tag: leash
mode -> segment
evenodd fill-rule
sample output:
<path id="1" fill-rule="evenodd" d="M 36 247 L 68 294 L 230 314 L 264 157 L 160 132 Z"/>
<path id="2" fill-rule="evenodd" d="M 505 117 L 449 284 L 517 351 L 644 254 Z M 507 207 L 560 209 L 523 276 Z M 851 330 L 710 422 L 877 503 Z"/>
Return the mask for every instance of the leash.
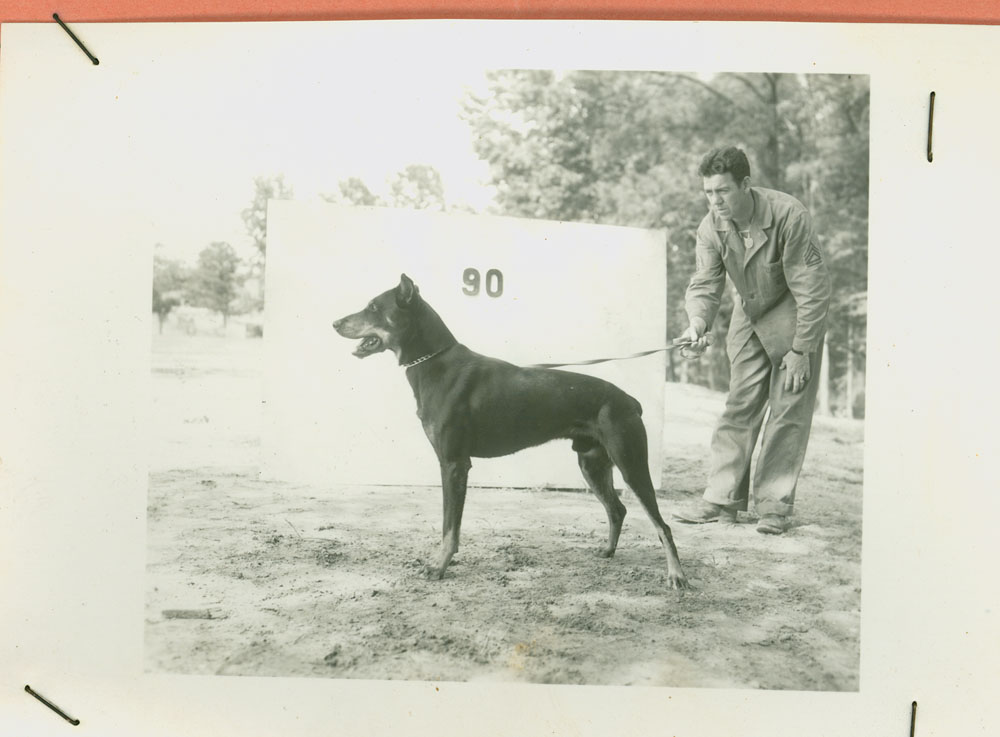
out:
<path id="1" fill-rule="evenodd" d="M 576 362 L 532 364 L 525 368 L 555 368 L 567 366 L 579 366 L 599 364 L 606 362 L 635 359 L 661 352 L 665 352 L 680 348 L 682 356 L 687 359 L 696 360 L 703 354 L 704 350 L 686 352 L 682 349 L 691 348 L 694 344 L 693 340 L 675 343 L 665 347 L 635 353 L 630 355 L 617 357 L 608 357 Z"/>

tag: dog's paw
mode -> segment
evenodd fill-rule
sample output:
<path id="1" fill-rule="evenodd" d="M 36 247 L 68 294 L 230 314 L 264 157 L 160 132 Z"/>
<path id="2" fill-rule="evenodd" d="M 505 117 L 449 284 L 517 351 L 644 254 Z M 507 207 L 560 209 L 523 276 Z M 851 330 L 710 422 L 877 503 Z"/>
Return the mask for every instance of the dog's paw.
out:
<path id="1" fill-rule="evenodd" d="M 430 564 L 424 564 L 421 568 L 421 575 L 428 580 L 441 580 L 444 576 L 444 568 L 428 565 Z"/>
<path id="2" fill-rule="evenodd" d="M 615 549 L 603 547 L 595 551 L 595 555 L 600 558 L 609 559 L 613 557 L 615 553 Z"/>
<path id="3" fill-rule="evenodd" d="M 668 573 L 667 580 L 669 589 L 682 590 L 689 589 L 690 585 L 683 573 Z"/>

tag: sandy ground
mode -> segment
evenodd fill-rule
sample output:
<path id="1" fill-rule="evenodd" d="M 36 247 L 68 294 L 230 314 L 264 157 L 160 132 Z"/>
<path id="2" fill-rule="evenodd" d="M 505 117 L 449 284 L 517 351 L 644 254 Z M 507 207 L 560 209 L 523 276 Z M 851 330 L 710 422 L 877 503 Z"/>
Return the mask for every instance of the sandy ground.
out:
<path id="1" fill-rule="evenodd" d="M 857 691 L 859 666 L 861 515 L 863 423 L 817 417 L 792 529 L 782 537 L 759 535 L 747 515 L 737 525 L 671 526 L 692 588 L 681 593 L 665 588 L 665 560 L 651 526 L 628 491 L 622 497 L 629 511 L 616 557 L 606 561 L 594 555 L 606 536 L 604 509 L 587 491 L 568 491 L 470 488 L 460 551 L 443 581 L 425 581 L 418 567 L 436 551 L 440 532 L 440 489 L 431 488 L 304 486 L 258 481 L 255 465 L 259 448 L 261 340 L 170 334 L 154 339 L 152 456 L 148 504 L 146 668 L 179 673 L 453 681 L 491 681 Z M 710 434 L 724 397 L 697 387 L 668 384 L 660 504 L 664 514 L 700 495 Z"/>

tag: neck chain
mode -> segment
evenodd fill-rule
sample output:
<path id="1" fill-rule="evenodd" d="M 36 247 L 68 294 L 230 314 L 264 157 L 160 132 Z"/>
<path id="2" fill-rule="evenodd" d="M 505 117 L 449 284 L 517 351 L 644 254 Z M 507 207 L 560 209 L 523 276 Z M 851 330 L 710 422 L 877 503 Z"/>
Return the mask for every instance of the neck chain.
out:
<path id="1" fill-rule="evenodd" d="M 402 365 L 404 369 L 407 369 L 414 366 L 426 361 L 442 353 L 445 349 L 441 349 L 434 352 L 423 356 L 415 360 Z"/>

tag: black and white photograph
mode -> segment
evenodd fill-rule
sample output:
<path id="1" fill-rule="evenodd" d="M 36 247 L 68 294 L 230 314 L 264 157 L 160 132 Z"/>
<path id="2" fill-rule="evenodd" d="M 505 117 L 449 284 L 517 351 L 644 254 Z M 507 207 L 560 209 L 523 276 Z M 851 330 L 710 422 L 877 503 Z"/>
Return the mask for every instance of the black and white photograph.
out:
<path id="1" fill-rule="evenodd" d="M 152 463 L 149 482 L 146 635 L 146 668 L 176 673 L 853 691 L 858 689 L 867 270 L 869 82 L 866 76 L 811 73 L 462 69 L 447 74 L 396 66 L 346 80 L 291 64 L 263 95 L 226 91 L 226 140 L 212 139 L 205 158 L 222 162 L 192 188 L 225 192 L 186 207 L 191 216 L 152 245 Z M 247 155 L 242 124 L 269 114 L 267 148 Z M 215 93 L 215 81 L 188 81 L 193 105 Z"/>
<path id="2" fill-rule="evenodd" d="M 0 646 L 0 730 L 53 719 L 25 685 L 101 734 L 502 734 L 840 735 L 905 733 L 918 701 L 917 734 L 983 733 L 997 641 L 997 586 L 982 572 L 995 555 L 994 346 L 988 335 L 991 263 L 974 249 L 1000 148 L 983 101 L 993 37 L 987 30 L 791 24 L 440 21 L 80 24 L 79 37 L 101 60 L 95 66 L 56 24 L 4 26 L 0 70 L 0 541 L 4 586 Z"/>

